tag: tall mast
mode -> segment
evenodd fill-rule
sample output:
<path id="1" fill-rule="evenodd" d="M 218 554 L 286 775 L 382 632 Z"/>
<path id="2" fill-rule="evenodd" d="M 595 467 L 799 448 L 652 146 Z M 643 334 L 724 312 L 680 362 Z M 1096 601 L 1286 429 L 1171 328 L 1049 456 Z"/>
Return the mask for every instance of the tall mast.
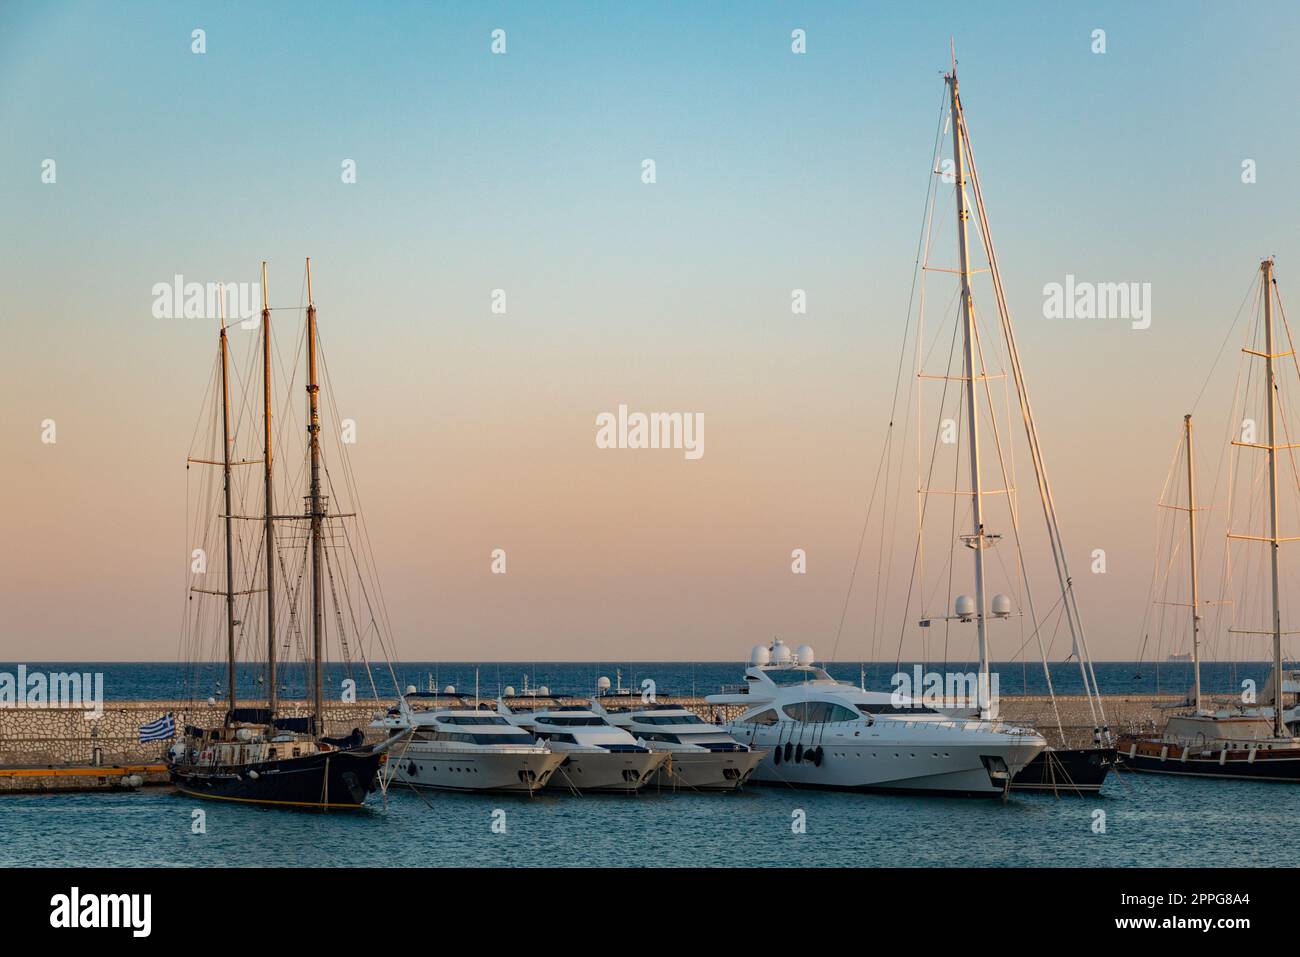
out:
<path id="1" fill-rule="evenodd" d="M 1199 640 L 1200 624 L 1198 589 L 1197 545 L 1195 522 L 1194 471 L 1192 434 L 1192 414 L 1185 414 L 1185 447 L 1187 462 L 1188 516 L 1191 589 L 1192 650 L 1193 660 L 1194 702 L 1197 714 L 1202 710 L 1202 695 Z"/>
<path id="2" fill-rule="evenodd" d="M 1268 397 L 1267 425 L 1268 429 L 1269 530 L 1272 588 L 1272 622 L 1274 665 L 1273 671 L 1274 733 L 1276 737 L 1289 737 L 1283 715 L 1283 676 L 1281 658 L 1281 628 L 1279 582 L 1279 554 L 1275 426 L 1276 382 L 1274 371 L 1274 335 L 1272 309 L 1272 260 L 1267 258 L 1261 264 L 1264 306 L 1266 378 Z"/>
<path id="3" fill-rule="evenodd" d="M 318 402 L 316 316 L 311 287 L 310 257 L 306 263 L 308 296 L 307 323 L 308 400 L 309 408 L 310 475 L 310 543 L 312 574 L 313 712 L 316 735 L 323 734 L 323 597 L 321 577 L 322 553 L 321 531 L 323 514 L 320 481 L 320 451 L 319 436 L 320 428 Z"/>
<path id="4" fill-rule="evenodd" d="M 222 386 L 223 466 L 225 515 L 225 559 L 226 581 L 225 593 L 227 609 L 227 670 L 228 707 L 232 711 L 236 708 L 235 647 L 235 611 L 233 585 L 232 483 L 231 446 L 229 418 L 228 346 L 224 309 L 224 284 L 220 291 L 220 350 Z"/>
<path id="5" fill-rule="evenodd" d="M 964 129 L 960 106 L 955 61 L 951 73 L 946 76 L 950 91 L 950 112 L 953 135 L 953 148 L 961 290 L 964 359 L 970 457 L 971 498 L 973 525 L 973 534 L 964 537 L 974 553 L 976 617 L 980 671 L 981 718 L 993 717 L 992 702 L 986 697 L 989 686 L 989 661 L 986 630 L 986 598 L 983 549 L 986 541 L 983 520 L 979 441 L 979 428 L 976 381 L 975 338 L 976 334 L 970 283 L 969 250 L 967 227 L 969 212 L 966 204 L 964 166 Z"/>
<path id="6" fill-rule="evenodd" d="M 273 719 L 277 706 L 277 683 L 274 584 L 275 547 L 272 472 L 272 410 L 270 312 L 268 303 L 266 262 L 262 261 L 262 294 L 263 300 L 262 317 L 264 384 L 264 501 L 267 627 L 267 661 L 268 707 Z"/>

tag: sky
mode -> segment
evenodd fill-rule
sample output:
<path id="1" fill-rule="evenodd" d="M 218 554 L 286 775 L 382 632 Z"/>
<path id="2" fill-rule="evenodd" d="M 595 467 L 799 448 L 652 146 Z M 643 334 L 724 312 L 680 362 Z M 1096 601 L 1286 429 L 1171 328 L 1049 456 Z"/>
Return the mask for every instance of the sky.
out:
<path id="1" fill-rule="evenodd" d="M 851 659 L 916 653 L 920 639 L 897 620 L 907 560 L 894 569 L 888 642 L 878 637 L 867 562 L 843 611 L 891 408 L 951 37 L 993 230 L 1093 656 L 1136 658 L 1156 541 L 1156 503 L 1186 411 L 1220 414 L 1233 398 L 1230 380 L 1198 395 L 1262 257 L 1275 256 L 1282 299 L 1299 252 L 1300 201 L 1289 173 L 1300 146 L 1292 108 L 1300 9 L 1290 4 L 1095 4 L 461 3 L 8 3 L 0 7 L 0 289 L 1 599 L 8 660 L 169 660 L 177 656 L 192 550 L 185 464 L 213 362 L 216 320 L 154 316 L 155 283 L 254 282 L 265 259 L 272 306 L 298 307 L 308 255 L 332 381 L 358 436 L 350 450 L 400 657 L 409 660 L 734 660 L 776 635 Z M 595 417 L 619 408 L 704 414 L 705 453 L 597 448 Z M 1043 287 L 1066 279 L 1150 283 L 1152 322 L 1045 318 Z M 934 262 L 954 266 L 951 212 L 936 233 Z M 235 328 L 231 344 L 244 356 L 254 334 Z M 1106 551 L 1106 573 L 1088 573 L 1095 549 Z M 806 574 L 791 573 L 793 549 L 806 551 Z M 793 289 L 805 290 L 807 313 L 791 312 Z M 508 554 L 507 574 L 491 572 L 496 548 Z"/>

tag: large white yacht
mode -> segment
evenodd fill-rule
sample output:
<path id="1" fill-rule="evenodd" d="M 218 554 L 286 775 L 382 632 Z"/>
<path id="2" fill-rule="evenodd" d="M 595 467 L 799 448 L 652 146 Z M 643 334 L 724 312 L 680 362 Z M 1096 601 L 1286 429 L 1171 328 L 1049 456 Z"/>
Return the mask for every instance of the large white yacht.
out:
<path id="1" fill-rule="evenodd" d="M 740 743 L 723 728 L 706 722 L 695 713 L 681 706 L 655 703 L 608 704 L 595 697 L 590 709 L 644 742 L 654 751 L 667 753 L 669 759 L 656 771 L 654 783 L 661 787 L 717 791 L 734 791 L 743 786 L 766 753 Z"/>
<path id="2" fill-rule="evenodd" d="M 411 730 L 409 740 L 392 748 L 384 772 L 389 779 L 421 788 L 461 791 L 520 792 L 529 794 L 546 785 L 564 759 L 502 716 L 489 710 L 476 710 L 459 698 L 441 693 L 420 693 L 409 689 L 395 707 L 371 724 L 390 733 Z"/>
<path id="3" fill-rule="evenodd" d="M 550 788 L 598 792 L 635 792 L 646 786 L 669 757 L 666 752 L 651 750 L 626 731 L 613 726 L 605 717 L 580 706 L 554 706 L 531 710 L 513 710 L 499 700 L 498 710 L 505 720 L 529 733 L 560 757 L 562 763 L 547 783 Z"/>
<path id="4" fill-rule="evenodd" d="M 836 680 L 814 664 L 813 650 L 805 644 L 795 653 L 778 639 L 770 646 L 755 646 L 742 688 L 707 697 L 712 705 L 743 705 L 746 709 L 726 727 L 739 742 L 771 752 L 753 773 L 753 780 L 802 787 L 947 795 L 992 796 L 1005 795 L 1012 777 L 1046 748 L 1046 741 L 1036 732 L 986 720 L 955 720 L 916 702 L 887 693 L 870 692 Z"/>

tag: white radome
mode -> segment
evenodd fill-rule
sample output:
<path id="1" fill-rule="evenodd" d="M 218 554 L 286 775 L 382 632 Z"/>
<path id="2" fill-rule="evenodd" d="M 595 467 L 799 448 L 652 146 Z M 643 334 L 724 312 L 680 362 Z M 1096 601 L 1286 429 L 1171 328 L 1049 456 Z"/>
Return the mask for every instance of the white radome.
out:
<path id="1" fill-rule="evenodd" d="M 1004 594 L 995 594 L 992 599 L 991 610 L 993 617 L 1006 618 L 1010 616 L 1012 611 L 1012 603 L 1010 597 Z"/>
<path id="2" fill-rule="evenodd" d="M 415 694 L 417 690 L 416 686 L 412 685 L 408 685 L 406 688 L 404 693 L 408 695 Z"/>
<path id="3" fill-rule="evenodd" d="M 503 695 L 505 697 L 514 697 L 516 694 L 515 688 L 512 686 L 507 686 L 504 688 Z"/>
<path id="4" fill-rule="evenodd" d="M 959 595 L 954 602 L 954 608 L 956 616 L 963 620 L 969 620 L 974 617 L 976 609 L 975 601 L 973 597 L 968 595 Z"/>
<path id="5" fill-rule="evenodd" d="M 550 691 L 548 686 L 543 685 L 536 690 L 538 690 L 538 694 L 544 697 L 550 697 Z"/>
<path id="6" fill-rule="evenodd" d="M 771 660 L 776 663 L 781 664 L 789 663 L 791 659 L 791 652 L 788 646 L 786 646 L 782 640 L 776 639 L 773 644 L 772 649 Z"/>
<path id="7" fill-rule="evenodd" d="M 608 691 L 611 686 L 611 682 L 609 678 L 605 676 L 601 676 L 597 682 L 597 687 L 599 691 L 604 692 Z"/>
<path id="8" fill-rule="evenodd" d="M 761 666 L 769 664 L 771 659 L 770 653 L 767 647 L 763 645 L 755 645 L 752 649 L 750 659 L 750 663 L 754 666 Z"/>
<path id="9" fill-rule="evenodd" d="M 444 693 L 449 694 L 455 694 L 456 692 L 454 685 L 448 684 L 444 689 Z"/>
<path id="10" fill-rule="evenodd" d="M 812 666 L 815 660 L 815 653 L 813 647 L 807 644 L 802 644 L 797 650 L 796 654 L 799 664 L 806 666 Z"/>

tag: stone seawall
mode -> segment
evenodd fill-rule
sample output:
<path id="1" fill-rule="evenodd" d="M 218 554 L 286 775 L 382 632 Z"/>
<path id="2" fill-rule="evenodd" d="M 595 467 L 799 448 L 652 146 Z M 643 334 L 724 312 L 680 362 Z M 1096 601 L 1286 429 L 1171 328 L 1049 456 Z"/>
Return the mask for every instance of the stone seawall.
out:
<path id="1" fill-rule="evenodd" d="M 178 731 L 186 724 L 213 726 L 222 720 L 225 705 L 182 705 L 160 701 L 107 702 L 102 717 L 89 720 L 85 711 L 69 709 L 0 709 L 0 766 L 123 765 L 157 762 L 165 753 L 167 742 L 138 743 L 138 728 L 170 712 L 175 715 Z M 1051 699 L 1045 696 L 1002 697 L 1001 714 L 1005 721 L 1035 725 L 1043 731 L 1053 745 L 1082 746 L 1092 741 L 1093 719 L 1085 696 L 1058 696 L 1057 703 L 1065 742 L 1057 734 Z M 1167 709 L 1179 701 L 1178 696 L 1144 697 L 1110 696 L 1105 699 L 1108 723 L 1113 731 L 1152 727 L 1163 722 Z M 343 735 L 358 727 L 374 738 L 368 724 L 390 703 L 368 699 L 352 704 L 331 703 L 327 709 L 326 734 Z M 711 706 L 701 697 L 659 696 L 659 704 L 683 704 L 711 721 L 717 714 L 728 720 L 741 712 L 741 706 Z M 281 702 L 280 715 L 288 717 L 307 715 L 306 701 Z M 510 704 L 537 705 L 537 699 L 512 699 Z M 586 699 L 560 699 L 560 703 L 584 703 Z M 265 702 L 249 701 L 240 706 L 261 706 Z"/>

